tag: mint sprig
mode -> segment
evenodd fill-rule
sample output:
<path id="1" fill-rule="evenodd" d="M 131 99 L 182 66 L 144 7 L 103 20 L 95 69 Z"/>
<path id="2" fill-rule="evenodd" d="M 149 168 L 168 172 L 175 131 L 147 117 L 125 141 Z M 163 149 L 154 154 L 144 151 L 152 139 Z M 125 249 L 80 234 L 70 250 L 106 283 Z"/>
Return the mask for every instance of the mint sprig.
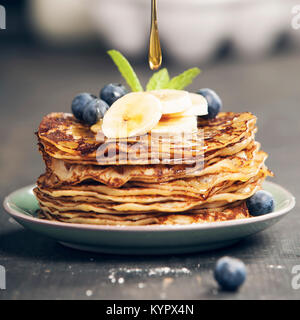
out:
<path id="1" fill-rule="evenodd" d="M 135 92 L 142 91 L 143 91 L 143 87 L 142 87 L 138 78 L 136 74 L 128 61 L 119 51 L 115 50 L 109 50 L 108 53 L 118 68 L 121 74 L 126 81 L 131 90 Z"/>
<path id="2" fill-rule="evenodd" d="M 170 81 L 168 70 L 164 68 L 157 72 L 153 74 L 147 84 L 146 89 L 147 91 L 163 89 L 171 89 L 182 90 L 192 83 L 193 80 L 198 76 L 201 71 L 199 68 L 195 67 L 187 70 L 177 76 L 173 77 Z M 115 50 L 110 50 L 106 53 L 108 53 L 118 68 L 118 69 L 130 88 L 134 92 L 144 91 L 142 86 L 135 72 L 132 67 L 128 61 L 119 51 Z"/>
<path id="3" fill-rule="evenodd" d="M 179 75 L 171 79 L 167 85 L 163 88 L 171 89 L 182 90 L 192 83 L 193 80 L 198 76 L 201 71 L 199 68 L 192 68 L 185 71 Z"/>
<path id="4" fill-rule="evenodd" d="M 170 78 L 168 72 L 166 68 L 164 68 L 159 71 L 153 74 L 148 83 L 146 89 L 148 91 L 162 89 L 166 87 L 170 80 Z"/>

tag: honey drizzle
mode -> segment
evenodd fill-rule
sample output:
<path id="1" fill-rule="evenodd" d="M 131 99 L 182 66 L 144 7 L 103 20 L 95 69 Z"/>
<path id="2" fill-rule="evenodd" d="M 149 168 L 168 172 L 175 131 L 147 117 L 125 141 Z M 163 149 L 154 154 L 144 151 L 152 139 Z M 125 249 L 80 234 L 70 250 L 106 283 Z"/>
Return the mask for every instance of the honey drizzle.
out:
<path id="1" fill-rule="evenodd" d="M 155 0 L 151 0 L 151 29 L 150 34 L 149 53 L 149 57 L 148 55 L 150 69 L 152 70 L 156 70 L 161 66 L 162 62 L 162 53 L 160 43 L 158 27 L 157 10 L 157 1 Z"/>

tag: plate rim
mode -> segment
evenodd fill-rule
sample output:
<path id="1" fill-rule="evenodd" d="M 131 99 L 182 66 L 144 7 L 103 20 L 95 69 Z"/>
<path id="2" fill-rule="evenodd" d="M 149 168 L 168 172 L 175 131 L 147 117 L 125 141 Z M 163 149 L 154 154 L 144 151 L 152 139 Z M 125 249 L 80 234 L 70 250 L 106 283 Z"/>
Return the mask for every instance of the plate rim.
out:
<path id="1" fill-rule="evenodd" d="M 24 220 L 27 222 L 53 227 L 84 230 L 122 232 L 162 232 L 202 230 L 231 227 L 238 226 L 271 220 L 274 218 L 279 217 L 286 214 L 294 208 L 296 203 L 296 200 L 292 193 L 280 185 L 274 182 L 266 181 L 263 184 L 268 184 L 280 190 L 280 192 L 285 194 L 286 198 L 288 198 L 288 204 L 283 208 L 274 212 L 261 216 L 235 220 L 213 222 L 209 222 L 202 224 L 178 225 L 140 226 L 120 226 L 98 225 L 71 223 L 52 221 L 40 219 L 23 213 L 17 210 L 10 205 L 14 204 L 10 200 L 14 195 L 24 190 L 32 190 L 36 185 L 29 185 L 11 192 L 3 201 L 3 205 L 7 213 L 14 218 Z"/>

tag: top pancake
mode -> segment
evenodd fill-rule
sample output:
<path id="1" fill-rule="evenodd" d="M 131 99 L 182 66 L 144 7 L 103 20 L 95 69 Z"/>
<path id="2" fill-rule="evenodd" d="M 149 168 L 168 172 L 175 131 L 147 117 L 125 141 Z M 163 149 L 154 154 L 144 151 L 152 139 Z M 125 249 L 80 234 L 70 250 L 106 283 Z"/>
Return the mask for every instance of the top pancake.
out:
<path id="1" fill-rule="evenodd" d="M 105 137 L 101 131 L 96 134 L 92 132 L 88 126 L 76 120 L 71 114 L 59 113 L 53 113 L 47 116 L 42 120 L 37 133 L 39 140 L 43 147 L 45 152 L 55 159 L 60 159 L 73 163 L 103 165 L 120 165 L 165 164 L 191 164 L 214 158 L 222 149 L 228 153 L 224 155 L 230 155 L 230 148 L 239 143 L 253 139 L 255 129 L 256 117 L 250 113 L 229 113 L 220 113 L 216 119 L 210 120 L 199 119 L 198 124 L 198 132 L 193 134 L 179 134 L 174 137 L 147 134 L 140 137 L 134 137 L 123 139 L 109 139 Z"/>

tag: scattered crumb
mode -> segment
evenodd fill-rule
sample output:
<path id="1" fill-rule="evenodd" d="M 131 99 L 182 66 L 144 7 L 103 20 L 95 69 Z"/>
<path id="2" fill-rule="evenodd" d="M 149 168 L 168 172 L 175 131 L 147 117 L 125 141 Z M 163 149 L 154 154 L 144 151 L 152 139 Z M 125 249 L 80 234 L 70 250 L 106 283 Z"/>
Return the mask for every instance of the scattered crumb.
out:
<path id="1" fill-rule="evenodd" d="M 116 280 L 119 284 L 123 284 L 127 275 L 135 274 L 138 275 L 144 274 L 149 276 L 150 277 L 159 277 L 168 275 L 173 276 L 182 275 L 187 275 L 191 274 L 191 271 L 185 267 L 181 268 L 159 267 L 155 268 L 147 268 L 143 269 L 139 268 L 113 268 L 109 270 L 109 272 L 108 279 L 109 279 L 111 283 L 116 283 Z M 167 277 L 164 281 L 164 285 L 167 286 L 172 283 L 174 279 L 170 278 L 172 277 Z M 145 285 L 141 283 L 138 284 L 139 288 L 143 288 Z"/>
<path id="2" fill-rule="evenodd" d="M 158 276 L 172 274 L 176 275 L 177 274 L 190 274 L 191 272 L 190 270 L 184 267 L 185 268 L 177 268 L 163 267 L 160 267 L 156 268 L 150 268 L 148 272 L 148 275 L 151 276 Z"/>
<path id="3" fill-rule="evenodd" d="M 109 275 L 108 278 L 112 283 L 115 283 L 116 282 L 115 273 L 113 273 Z"/>
<path id="4" fill-rule="evenodd" d="M 143 283 L 139 283 L 138 286 L 139 289 L 143 289 L 146 285 Z"/>
<path id="5" fill-rule="evenodd" d="M 285 267 L 281 265 L 268 265 L 268 268 L 275 269 L 285 269 Z"/>
<path id="6" fill-rule="evenodd" d="M 123 284 L 124 282 L 124 278 L 120 277 L 118 280 L 119 285 L 120 284 Z"/>
<path id="7" fill-rule="evenodd" d="M 87 290 L 86 292 L 86 296 L 90 297 L 91 296 L 93 295 L 93 291 L 91 290 Z"/>

